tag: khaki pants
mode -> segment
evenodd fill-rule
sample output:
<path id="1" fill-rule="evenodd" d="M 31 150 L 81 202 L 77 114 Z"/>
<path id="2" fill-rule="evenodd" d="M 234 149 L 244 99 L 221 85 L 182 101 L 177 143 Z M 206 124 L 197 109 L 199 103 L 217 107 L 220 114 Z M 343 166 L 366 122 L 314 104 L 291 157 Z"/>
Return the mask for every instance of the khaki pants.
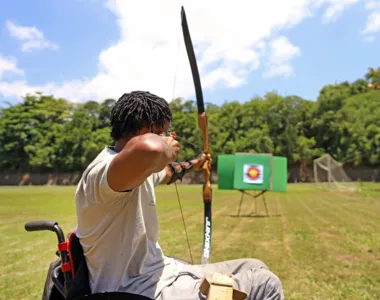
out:
<path id="1" fill-rule="evenodd" d="M 284 299 L 281 282 L 277 276 L 272 273 L 264 263 L 256 259 L 240 259 L 204 265 L 184 265 L 180 274 L 177 278 L 171 285 L 164 288 L 157 299 L 162 300 L 197 300 L 206 298 L 200 292 L 200 281 L 204 275 L 210 281 L 213 272 L 232 274 L 234 281 L 234 288 L 247 293 L 247 299 L 251 300 L 255 299 L 259 300 L 280 300 Z"/>

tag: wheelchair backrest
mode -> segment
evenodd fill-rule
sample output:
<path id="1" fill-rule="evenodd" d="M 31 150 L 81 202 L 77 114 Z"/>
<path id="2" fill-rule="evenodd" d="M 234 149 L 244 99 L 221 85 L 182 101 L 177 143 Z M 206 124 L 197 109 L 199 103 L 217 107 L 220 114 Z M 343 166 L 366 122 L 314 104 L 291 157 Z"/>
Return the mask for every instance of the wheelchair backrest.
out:
<path id="1" fill-rule="evenodd" d="M 69 234 L 67 241 L 67 250 L 69 255 L 70 263 L 70 269 L 72 276 L 72 281 L 68 293 L 66 297 L 67 300 L 71 299 L 75 299 L 79 297 L 91 294 L 89 279 L 89 273 L 82 246 L 81 246 L 79 238 L 76 236 L 75 231 Z"/>

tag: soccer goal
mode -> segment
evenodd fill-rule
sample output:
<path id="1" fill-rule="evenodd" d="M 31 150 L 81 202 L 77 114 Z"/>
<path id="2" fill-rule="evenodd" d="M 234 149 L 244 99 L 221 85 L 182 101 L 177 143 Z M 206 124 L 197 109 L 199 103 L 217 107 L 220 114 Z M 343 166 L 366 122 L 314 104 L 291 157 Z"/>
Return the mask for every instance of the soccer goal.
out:
<path id="1" fill-rule="evenodd" d="M 351 180 L 351 179 L 346 173 L 343 168 L 343 164 L 333 159 L 328 153 L 318 158 L 313 161 L 314 175 L 315 186 L 322 189 L 326 189 L 330 191 L 336 190 L 341 191 L 357 191 L 357 184 Z"/>

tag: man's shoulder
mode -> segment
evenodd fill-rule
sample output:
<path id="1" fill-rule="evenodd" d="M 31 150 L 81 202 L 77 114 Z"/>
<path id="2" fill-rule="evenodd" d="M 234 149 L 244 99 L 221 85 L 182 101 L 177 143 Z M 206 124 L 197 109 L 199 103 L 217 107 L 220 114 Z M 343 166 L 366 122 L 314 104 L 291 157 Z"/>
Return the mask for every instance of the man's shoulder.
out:
<path id="1" fill-rule="evenodd" d="M 78 184 L 78 188 L 81 186 L 86 186 L 89 184 L 93 185 L 96 181 L 98 182 L 104 180 L 107 172 L 108 167 L 113 158 L 115 157 L 116 153 L 109 148 L 110 147 L 106 147 L 91 161 L 83 172 L 81 176 L 80 182 Z"/>
<path id="2" fill-rule="evenodd" d="M 110 147 L 105 147 L 89 164 L 83 173 L 83 177 L 87 175 L 91 172 L 98 172 L 102 170 L 105 166 L 107 166 L 117 153 L 113 151 Z"/>
<path id="3" fill-rule="evenodd" d="M 110 148 L 106 147 L 98 154 L 96 158 L 90 163 L 82 174 L 81 178 L 77 186 L 76 195 L 77 200 L 82 201 L 85 199 L 91 199 L 91 202 L 99 202 L 97 203 L 107 202 L 115 198 L 118 198 L 122 196 L 126 196 L 126 193 L 116 192 L 112 190 L 108 183 L 107 174 L 108 168 L 112 160 L 117 153 Z"/>
<path id="4" fill-rule="evenodd" d="M 105 147 L 93 160 L 90 164 L 98 164 L 107 163 L 108 161 L 116 156 L 117 152 L 114 151 L 113 148 L 109 147 Z"/>

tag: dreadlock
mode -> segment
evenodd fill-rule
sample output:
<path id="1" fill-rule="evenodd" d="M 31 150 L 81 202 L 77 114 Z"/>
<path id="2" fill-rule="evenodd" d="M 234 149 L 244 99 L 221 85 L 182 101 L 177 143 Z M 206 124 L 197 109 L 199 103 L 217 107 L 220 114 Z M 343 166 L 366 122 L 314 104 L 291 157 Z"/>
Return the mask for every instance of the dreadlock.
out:
<path id="1" fill-rule="evenodd" d="M 114 140 L 117 140 L 123 137 L 136 134 L 138 130 L 144 127 L 149 127 L 152 123 L 158 127 L 163 127 L 166 121 L 171 122 L 172 116 L 169 106 L 166 100 L 148 92 L 139 91 L 135 91 L 130 93 L 126 93 L 121 96 L 112 109 L 111 114 L 111 135 Z"/>

